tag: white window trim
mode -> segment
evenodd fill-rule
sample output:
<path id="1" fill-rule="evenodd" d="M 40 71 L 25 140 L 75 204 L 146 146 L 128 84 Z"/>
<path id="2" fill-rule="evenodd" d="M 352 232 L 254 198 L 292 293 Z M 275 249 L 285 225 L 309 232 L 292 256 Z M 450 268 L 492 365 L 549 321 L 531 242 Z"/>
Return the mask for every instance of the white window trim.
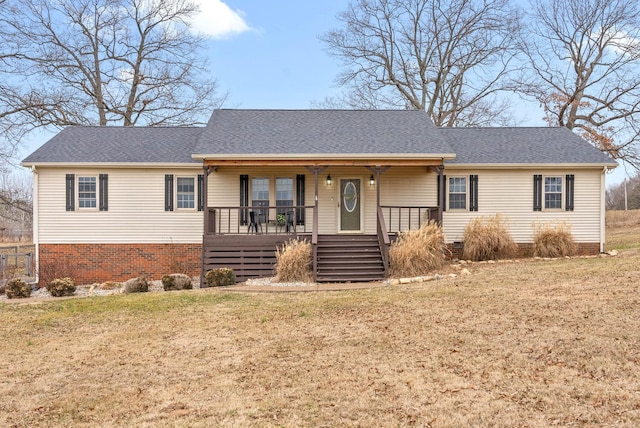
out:
<path id="1" fill-rule="evenodd" d="M 542 178 L 542 211 L 563 211 L 565 208 L 566 175 L 561 174 L 559 175 L 543 175 Z M 546 187 L 546 178 L 559 178 L 561 187 L 560 198 L 560 207 L 556 208 L 547 208 L 546 203 L 546 194 L 547 196 Z M 557 194 L 557 192 L 549 192 L 553 194 Z"/>
<path id="2" fill-rule="evenodd" d="M 79 211 L 99 211 L 100 196 L 99 191 L 99 179 L 98 175 L 88 175 L 76 175 L 75 182 L 75 209 Z M 80 207 L 80 184 L 81 178 L 95 178 L 95 207 Z"/>
<path id="3" fill-rule="evenodd" d="M 447 176 L 446 183 L 446 203 L 447 211 L 460 212 L 464 212 L 469 211 L 469 189 L 470 177 L 467 175 L 454 175 L 452 176 Z M 450 187 L 450 178 L 465 178 L 465 208 L 450 208 L 450 198 L 451 194 Z M 453 194 L 462 194 L 457 192 Z"/>
<path id="4" fill-rule="evenodd" d="M 198 205 L 198 180 L 197 175 L 175 175 L 173 184 L 174 190 L 174 211 L 188 212 L 192 212 L 197 211 Z M 192 179 L 194 188 L 193 194 L 194 198 L 193 200 L 194 204 L 192 208 L 180 208 L 178 202 L 178 182 L 180 178 L 184 179 L 185 178 Z"/>

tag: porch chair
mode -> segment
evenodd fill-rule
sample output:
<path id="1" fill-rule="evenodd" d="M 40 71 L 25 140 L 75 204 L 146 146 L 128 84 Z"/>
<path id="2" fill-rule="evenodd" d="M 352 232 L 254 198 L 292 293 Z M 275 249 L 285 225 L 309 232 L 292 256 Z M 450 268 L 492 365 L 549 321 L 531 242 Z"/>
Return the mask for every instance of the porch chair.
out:
<path id="1" fill-rule="evenodd" d="M 250 221 L 248 228 L 248 233 L 252 231 L 252 230 L 256 233 L 258 233 L 258 229 L 259 227 L 261 234 L 262 232 L 262 225 L 260 221 L 260 217 L 257 213 L 253 211 L 249 211 Z"/>

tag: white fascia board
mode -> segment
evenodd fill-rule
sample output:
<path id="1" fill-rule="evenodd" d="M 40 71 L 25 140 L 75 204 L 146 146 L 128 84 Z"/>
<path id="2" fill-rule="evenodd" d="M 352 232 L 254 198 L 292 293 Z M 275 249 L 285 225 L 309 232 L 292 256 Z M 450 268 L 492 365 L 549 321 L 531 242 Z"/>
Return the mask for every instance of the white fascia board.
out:
<path id="1" fill-rule="evenodd" d="M 611 170 L 617 167 L 617 163 L 604 164 L 600 163 L 595 164 L 579 163 L 538 164 L 532 163 L 513 164 L 497 163 L 493 164 L 485 163 L 480 164 L 468 163 L 456 163 L 454 164 L 445 164 L 445 169 L 527 169 L 593 169 L 595 168 L 600 169 L 605 168 Z"/>
<path id="2" fill-rule="evenodd" d="M 202 168 L 202 163 L 197 162 L 191 163 L 128 163 L 124 162 L 120 163 L 96 162 L 38 162 L 26 163 L 22 162 L 21 165 L 29 168 L 34 167 L 41 168 L 45 168 L 49 167 L 54 168 L 107 168 L 120 169 L 133 168 L 156 169 L 165 169 L 169 168 L 174 169 L 185 169 Z"/>
<path id="3" fill-rule="evenodd" d="M 307 160 L 311 159 L 318 160 L 341 160 L 364 159 L 377 159 L 386 160 L 391 159 L 395 160 L 406 159 L 421 159 L 430 160 L 435 159 L 454 160 L 456 155 L 452 153 L 444 153 L 440 154 L 434 153 L 346 153 L 315 154 L 307 153 L 285 154 L 193 154 L 191 158 L 202 160 L 299 160 Z"/>

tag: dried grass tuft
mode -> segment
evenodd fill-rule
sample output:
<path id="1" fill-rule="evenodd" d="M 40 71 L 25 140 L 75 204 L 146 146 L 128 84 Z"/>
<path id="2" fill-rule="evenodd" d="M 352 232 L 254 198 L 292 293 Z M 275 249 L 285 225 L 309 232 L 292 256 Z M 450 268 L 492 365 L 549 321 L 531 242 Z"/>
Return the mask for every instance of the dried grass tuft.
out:
<path id="1" fill-rule="evenodd" d="M 445 244 L 444 234 L 440 226 L 432 220 L 423 224 L 420 228 L 401 232 L 396 240 L 391 246 L 389 251 L 390 263 L 390 274 L 394 277 L 401 277 L 418 276 L 442 267 L 445 263 L 447 249 Z"/>
<path id="2" fill-rule="evenodd" d="M 534 255 L 538 257 L 562 257 L 574 255 L 576 252 L 576 247 L 570 227 L 566 222 L 555 225 L 547 224 L 539 224 L 535 226 L 534 241 Z"/>
<path id="3" fill-rule="evenodd" d="M 285 243 L 283 247 L 276 250 L 275 282 L 311 282 L 312 278 L 311 264 L 312 260 L 312 248 L 309 242 L 302 240 L 291 239 Z"/>
<path id="4" fill-rule="evenodd" d="M 517 247 L 510 234 L 505 220 L 499 213 L 492 217 L 479 217 L 470 221 L 465 228 L 463 239 L 464 243 L 463 258 L 469 260 L 479 261 L 484 260 L 490 260 L 513 257 L 517 251 Z"/>

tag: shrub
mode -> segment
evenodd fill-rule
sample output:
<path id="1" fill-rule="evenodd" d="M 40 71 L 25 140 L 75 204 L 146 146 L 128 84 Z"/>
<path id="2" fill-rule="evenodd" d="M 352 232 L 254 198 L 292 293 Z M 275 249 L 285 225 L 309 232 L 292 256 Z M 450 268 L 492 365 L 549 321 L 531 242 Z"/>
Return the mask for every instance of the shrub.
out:
<path id="1" fill-rule="evenodd" d="M 167 291 L 176 290 L 191 289 L 193 288 L 191 279 L 188 275 L 182 274 L 172 274 L 168 275 L 164 275 L 162 278 L 162 282 L 164 290 Z"/>
<path id="2" fill-rule="evenodd" d="M 282 247 L 276 250 L 275 282 L 310 282 L 312 278 L 311 264 L 312 260 L 312 248 L 309 242 L 303 240 L 290 239 Z"/>
<path id="3" fill-rule="evenodd" d="M 5 294 L 6 287 L 6 283 L 2 282 L 0 282 L 0 295 Z"/>
<path id="4" fill-rule="evenodd" d="M 206 284 L 208 287 L 217 286 L 225 286 L 232 285 L 236 283 L 236 278 L 235 274 L 233 270 L 229 268 L 219 268 L 208 271 L 206 275 Z"/>
<path id="5" fill-rule="evenodd" d="M 535 226 L 534 239 L 534 255 L 538 257 L 561 257 L 574 255 L 576 251 L 576 246 L 572 234 L 570 230 L 570 226 L 564 223 L 554 226 L 547 224 L 542 224 Z"/>
<path id="6" fill-rule="evenodd" d="M 493 217 L 479 217 L 471 220 L 465 228 L 463 238 L 464 244 L 463 259 L 478 261 L 512 257 L 516 254 L 517 246 L 512 239 L 504 220 L 499 213 Z"/>
<path id="7" fill-rule="evenodd" d="M 50 294 L 55 297 L 69 296 L 73 295 L 76 289 L 75 281 L 71 278 L 60 278 L 52 280 L 46 287 Z"/>
<path id="8" fill-rule="evenodd" d="M 38 287 L 46 287 L 51 282 L 57 278 L 77 278 L 78 269 L 77 264 L 67 258 L 57 257 L 45 257 L 40 260 L 38 268 Z"/>
<path id="9" fill-rule="evenodd" d="M 130 279 L 123 284 L 125 293 L 131 293 L 148 292 L 148 285 L 147 281 L 145 277 L 140 276 L 140 277 Z"/>
<path id="10" fill-rule="evenodd" d="M 392 244 L 389 251 L 390 265 L 390 272 L 391 276 L 398 277 L 417 276 L 442 267 L 445 263 L 447 251 L 443 232 L 440 226 L 432 220 L 424 224 L 418 229 L 413 229 L 399 233 L 397 238 Z"/>
<path id="11" fill-rule="evenodd" d="M 30 284 L 25 283 L 23 280 L 15 278 L 17 279 L 12 279 L 7 282 L 5 291 L 7 296 L 9 299 L 18 298 L 26 298 L 30 297 L 32 289 Z"/>

